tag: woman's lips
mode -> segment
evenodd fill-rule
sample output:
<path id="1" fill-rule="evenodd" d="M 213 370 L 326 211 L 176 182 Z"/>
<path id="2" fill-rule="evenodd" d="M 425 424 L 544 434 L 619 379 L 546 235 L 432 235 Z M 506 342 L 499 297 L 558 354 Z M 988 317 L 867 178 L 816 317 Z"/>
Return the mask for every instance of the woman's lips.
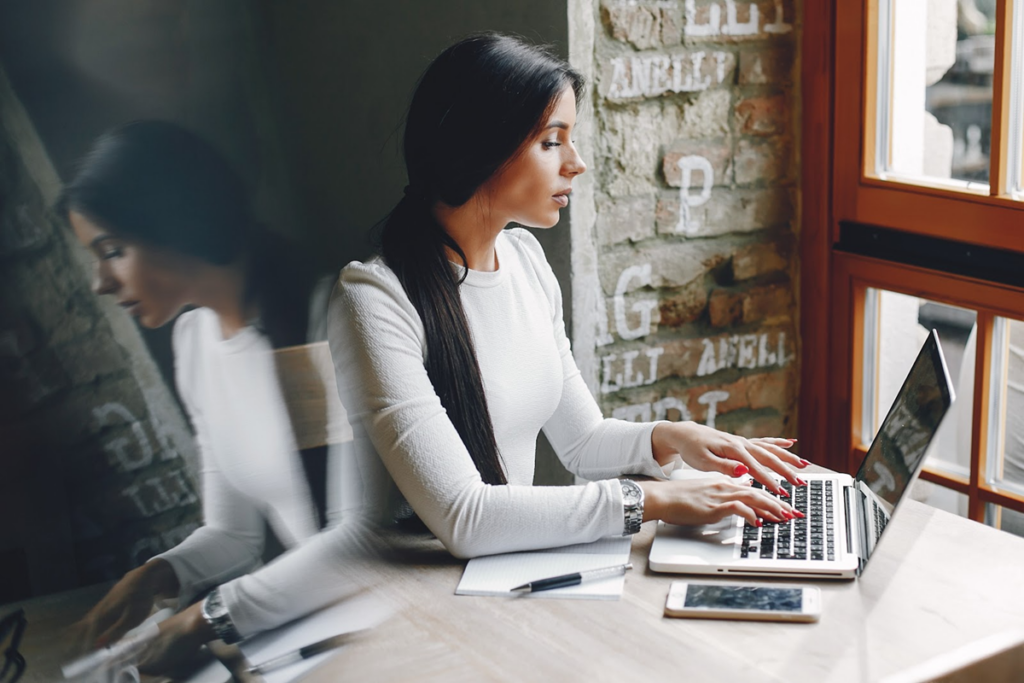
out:
<path id="1" fill-rule="evenodd" d="M 562 207 L 566 207 L 569 202 L 569 198 L 568 194 L 558 194 L 553 196 L 553 200 L 557 203 Z"/>
<path id="2" fill-rule="evenodd" d="M 118 304 L 131 316 L 137 316 L 140 311 L 139 301 L 135 301 L 133 302 L 127 302 Z"/>

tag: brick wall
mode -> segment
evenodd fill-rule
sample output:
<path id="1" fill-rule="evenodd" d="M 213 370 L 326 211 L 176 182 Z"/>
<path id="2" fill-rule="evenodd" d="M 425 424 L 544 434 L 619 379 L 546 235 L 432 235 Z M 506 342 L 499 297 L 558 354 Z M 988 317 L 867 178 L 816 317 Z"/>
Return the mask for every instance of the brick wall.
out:
<path id="1" fill-rule="evenodd" d="M 0 520 L 0 602 L 117 578 L 125 571 L 182 540 L 200 522 L 200 507 L 192 477 L 196 456 L 190 431 L 129 317 L 114 305 L 91 294 L 88 257 L 51 209 L 61 185 L 27 115 L 0 68 Z"/>
<path id="2" fill-rule="evenodd" d="M 579 137 L 591 171 L 581 178 L 573 209 L 574 344 L 582 368 L 606 414 L 631 420 L 690 419 L 743 435 L 795 435 L 798 375 L 795 241 L 798 170 L 794 80 L 798 25 L 797 8 L 788 0 L 745 2 L 720 0 L 573 0 L 570 4 L 570 40 L 573 63 L 588 75 L 593 97 L 582 113 Z"/>

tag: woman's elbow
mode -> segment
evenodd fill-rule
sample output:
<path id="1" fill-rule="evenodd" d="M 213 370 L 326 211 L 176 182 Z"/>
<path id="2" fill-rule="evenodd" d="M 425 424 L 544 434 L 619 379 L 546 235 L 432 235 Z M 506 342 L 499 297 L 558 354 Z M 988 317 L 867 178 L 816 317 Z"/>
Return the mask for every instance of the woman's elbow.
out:
<path id="1" fill-rule="evenodd" d="M 482 532 L 472 529 L 460 528 L 458 524 L 454 526 L 435 530 L 435 535 L 455 558 L 466 560 L 493 553 L 487 548 L 491 544 Z"/>
<path id="2" fill-rule="evenodd" d="M 453 556 L 466 561 L 487 553 L 482 552 L 478 544 L 465 540 L 446 539 L 441 539 L 444 545 Z"/>

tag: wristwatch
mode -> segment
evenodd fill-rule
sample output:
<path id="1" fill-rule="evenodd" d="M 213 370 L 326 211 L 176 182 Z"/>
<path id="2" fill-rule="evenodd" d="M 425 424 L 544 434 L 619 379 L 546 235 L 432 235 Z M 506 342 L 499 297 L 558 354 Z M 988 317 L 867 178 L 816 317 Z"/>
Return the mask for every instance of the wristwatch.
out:
<path id="1" fill-rule="evenodd" d="M 242 638 L 235 627 L 219 592 L 219 588 L 215 588 L 207 596 L 202 603 L 201 612 L 204 619 L 208 622 L 219 639 L 228 644 L 238 643 Z"/>
<path id="2" fill-rule="evenodd" d="M 620 480 L 623 500 L 624 522 L 624 536 L 636 534 L 640 529 L 643 519 L 644 493 L 642 488 L 634 481 L 627 479 Z"/>

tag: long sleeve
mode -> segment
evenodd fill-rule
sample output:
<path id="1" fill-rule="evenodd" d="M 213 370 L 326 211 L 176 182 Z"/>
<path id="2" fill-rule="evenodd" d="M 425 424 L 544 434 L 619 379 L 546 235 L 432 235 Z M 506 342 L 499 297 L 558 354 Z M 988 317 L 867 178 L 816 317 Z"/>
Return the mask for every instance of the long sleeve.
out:
<path id="1" fill-rule="evenodd" d="M 587 542 L 623 531 L 621 489 L 616 481 L 601 481 L 579 486 L 533 487 L 529 483 L 498 486 L 485 485 L 431 384 L 424 365 L 425 341 L 421 320 L 394 274 L 382 264 L 352 264 L 344 270 L 330 308 L 329 335 L 340 387 L 357 387 L 356 396 L 343 399 L 353 421 L 362 420 L 368 437 L 398 489 L 428 527 L 455 556 L 466 557 Z M 512 378 L 523 368 L 513 362 L 490 360 L 480 336 L 488 331 L 477 324 L 473 329 L 493 417 L 503 415 L 503 406 L 551 401 L 552 410 L 558 405 L 563 381 L 537 395 L 510 396 L 496 393 L 504 378 L 488 371 L 501 362 Z M 592 417 L 601 418 L 594 404 L 592 414 L 566 408 L 566 414 L 585 425 L 567 429 L 560 439 L 561 449 L 571 457 L 598 461 L 610 452 L 575 437 L 583 433 L 593 436 Z M 532 476 L 532 449 L 523 457 L 513 448 L 502 448 L 502 425 L 496 424 L 500 449 L 507 468 L 515 468 L 517 460 L 529 457 Z M 546 305 L 543 314 L 548 346 L 552 346 L 549 314 Z M 530 343 L 531 330 L 519 330 L 523 343 Z M 604 438 L 614 451 L 614 434 Z M 559 361 L 552 350 L 555 371 Z M 523 439 L 535 440 L 536 431 Z M 517 346 L 518 337 L 507 342 Z M 546 370 L 535 374 L 546 378 Z M 632 435 L 634 443 L 643 437 Z"/>
<path id="2" fill-rule="evenodd" d="M 183 315 L 175 329 L 176 377 L 181 395 L 195 427 L 201 458 L 204 524 L 178 546 L 159 556 L 170 563 L 181 584 L 181 597 L 186 601 L 219 584 L 224 603 L 239 633 L 245 637 L 280 625 L 331 603 L 363 585 L 358 564 L 366 555 L 364 545 L 368 539 L 361 514 L 361 474 L 348 442 L 331 445 L 329 456 L 330 475 L 338 479 L 331 492 L 330 528 L 317 534 L 313 509 L 277 377 L 277 367 L 268 342 L 251 329 L 228 340 L 219 339 L 216 317 L 201 310 Z M 269 522 L 288 551 L 268 565 L 260 567 L 265 526 Z M 325 312 L 329 286 L 319 300 Z"/>
<path id="3" fill-rule="evenodd" d="M 571 346 L 565 331 L 560 286 L 537 241 L 524 232 L 522 246 L 526 259 L 549 304 L 552 328 L 562 368 L 562 394 L 556 410 L 544 426 L 544 432 L 559 458 L 567 470 L 586 480 L 597 480 L 626 475 L 642 475 L 654 478 L 663 478 L 676 466 L 672 465 L 662 468 L 653 457 L 651 439 L 656 422 L 638 424 L 612 418 L 603 418 L 596 401 L 585 384 L 571 351 Z"/>
<path id="4" fill-rule="evenodd" d="M 254 572 L 239 577 L 221 586 L 221 596 L 238 632 L 245 637 L 279 626 L 331 604 L 370 585 L 368 577 L 372 575 L 366 568 L 373 557 L 372 532 L 359 516 L 348 516 L 338 524 L 315 535 Z"/>
<path id="5" fill-rule="evenodd" d="M 201 480 L 204 524 L 177 546 L 156 556 L 168 562 L 174 570 L 180 585 L 179 602 L 186 604 L 208 589 L 249 571 L 260 562 L 264 541 L 264 521 L 257 506 L 228 482 L 208 441 L 208 431 L 203 415 L 192 401 L 190 380 L 185 369 L 189 366 L 190 346 L 182 338 L 190 333 L 188 328 L 196 322 L 186 313 L 176 324 L 173 337 L 179 390 L 196 432 L 197 444 L 202 465 Z"/>

